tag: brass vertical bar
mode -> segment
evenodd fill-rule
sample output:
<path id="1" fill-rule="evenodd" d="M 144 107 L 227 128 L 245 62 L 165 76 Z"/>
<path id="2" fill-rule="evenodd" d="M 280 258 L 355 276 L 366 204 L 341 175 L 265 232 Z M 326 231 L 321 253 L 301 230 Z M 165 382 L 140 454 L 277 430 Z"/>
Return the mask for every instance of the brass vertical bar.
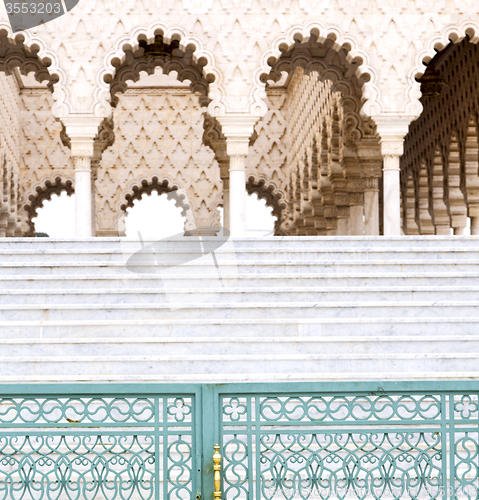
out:
<path id="1" fill-rule="evenodd" d="M 222 457 L 219 451 L 221 446 L 217 444 L 214 446 L 215 452 L 213 456 L 214 468 L 214 487 L 215 485 L 214 498 L 216 500 L 221 500 L 221 463 Z"/>

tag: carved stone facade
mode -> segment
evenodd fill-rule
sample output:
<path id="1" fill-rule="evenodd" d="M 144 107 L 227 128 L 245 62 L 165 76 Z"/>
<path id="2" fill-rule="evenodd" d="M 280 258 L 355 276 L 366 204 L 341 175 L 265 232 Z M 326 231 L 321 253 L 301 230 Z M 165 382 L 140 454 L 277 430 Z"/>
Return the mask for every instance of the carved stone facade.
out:
<path id="1" fill-rule="evenodd" d="M 307 0 L 180 0 L 176 2 L 128 0 L 113 3 L 83 1 L 65 16 L 40 27 L 13 35 L 4 10 L 0 6 L 0 161 L 1 175 L 0 236 L 33 235 L 32 219 L 44 200 L 63 190 L 76 194 L 78 236 L 120 235 L 125 209 L 145 191 L 182 192 L 177 201 L 189 210 L 188 224 L 195 226 L 219 225 L 219 206 L 224 206 L 226 222 L 241 237 L 244 224 L 244 192 L 257 193 L 274 209 L 277 235 L 335 235 L 412 234 L 462 234 L 469 216 L 473 234 L 479 233 L 478 85 L 479 77 L 479 11 L 475 0 L 452 0 L 441 4 L 427 0 L 412 0 L 405 6 L 396 0 L 361 0 L 314 2 Z"/>
<path id="2" fill-rule="evenodd" d="M 20 92 L 21 146 L 20 165 L 22 204 L 20 233 L 29 236 L 34 236 L 34 228 L 32 220 L 37 214 L 37 210 L 42 206 L 44 201 L 49 200 L 53 194 L 59 194 L 64 191 L 71 195 L 74 191 L 74 169 L 70 149 L 62 143 L 62 124 L 55 120 L 51 112 L 53 100 L 50 91 L 44 88 L 22 88 Z"/>
<path id="3" fill-rule="evenodd" d="M 115 143 L 103 153 L 95 182 L 97 215 L 96 220 L 97 234 L 107 236 L 118 235 L 118 221 L 124 213 L 133 194 L 140 196 L 142 192 L 148 192 L 154 182 L 164 186 L 165 192 L 185 188 L 198 226 L 219 225 L 220 212 L 216 209 L 222 203 L 220 171 L 212 150 L 203 144 L 203 112 L 198 103 L 198 96 L 191 93 L 188 88 L 169 88 L 165 89 L 137 87 L 126 91 L 120 98 L 113 115 Z"/>

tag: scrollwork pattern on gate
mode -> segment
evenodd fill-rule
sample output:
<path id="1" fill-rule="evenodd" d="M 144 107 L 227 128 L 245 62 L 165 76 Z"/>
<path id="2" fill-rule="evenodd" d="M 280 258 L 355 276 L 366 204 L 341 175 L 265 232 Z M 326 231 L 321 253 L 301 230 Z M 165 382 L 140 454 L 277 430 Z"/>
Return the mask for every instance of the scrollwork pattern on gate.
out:
<path id="1" fill-rule="evenodd" d="M 174 438 L 168 447 L 168 476 L 167 478 L 169 486 L 169 499 L 174 500 L 188 500 L 192 498 L 191 479 L 192 481 L 192 450 L 191 443 L 183 439 L 181 435 Z"/>
<path id="2" fill-rule="evenodd" d="M 225 436 L 224 445 L 224 462 L 225 460 L 224 471 L 225 486 L 224 497 L 230 500 L 235 500 L 248 497 L 248 461 L 247 463 L 248 453 L 247 446 L 245 442 L 245 436 L 232 435 L 234 436 Z"/>
<path id="3" fill-rule="evenodd" d="M 254 499 L 259 500 L 347 500 L 382 500 L 389 498 L 396 500 L 431 500 L 441 498 L 475 500 L 479 497 L 479 398 L 477 393 L 467 394 L 449 391 L 402 393 L 396 390 L 388 393 L 379 388 L 370 392 L 280 393 L 223 394 L 221 404 L 222 410 L 221 439 L 224 462 L 224 500 Z"/>
<path id="4" fill-rule="evenodd" d="M 421 396 L 403 396 L 396 398 L 387 395 L 373 396 L 362 395 L 351 397 L 345 396 L 323 397 L 318 396 L 306 398 L 296 397 L 268 397 L 261 400 L 260 412 L 263 419 L 267 421 L 299 421 L 303 420 L 316 421 L 384 421 L 399 420 L 403 421 L 414 420 L 435 419 L 440 417 L 441 411 L 441 403 L 437 397 L 425 395 Z"/>
<path id="5" fill-rule="evenodd" d="M 436 498 L 439 494 L 439 487 L 442 483 L 442 457 L 440 436 L 435 434 L 415 433 L 399 433 L 300 434 L 292 433 L 261 436 L 261 473 L 260 477 L 262 497 L 267 500 L 271 500 L 279 495 L 288 500 L 295 498 L 307 499 L 311 496 L 329 497 L 343 499 L 353 494 L 357 499 L 364 499 L 371 496 L 378 500 L 385 497 L 392 498 L 400 498 L 404 495 L 423 496 L 426 489 L 430 498 Z"/>
<path id="6" fill-rule="evenodd" d="M 455 472 L 455 479 L 457 486 L 457 495 L 468 500 L 477 499 L 479 495 L 479 432 L 465 432 L 463 433 L 456 433 L 454 446 Z"/>
<path id="7" fill-rule="evenodd" d="M 195 423 L 194 400 L 193 396 L 155 395 L 141 397 L 113 395 L 109 396 L 8 397 L 0 398 L 0 500 L 151 500 L 159 497 L 160 490 L 165 491 L 164 500 L 190 500 L 194 487 L 193 471 L 196 467 L 193 437 Z"/>
<path id="8" fill-rule="evenodd" d="M 100 497 L 109 500 L 124 500 L 137 497 L 146 500 L 151 499 L 154 491 L 154 438 L 149 435 L 119 436 L 113 435 L 53 436 L 37 435 L 33 436 L 0 436 L 0 500 L 18 500 L 28 498 L 46 500 L 55 500 L 61 498 L 72 500 L 95 500 Z"/>
<path id="9" fill-rule="evenodd" d="M 48 424 L 75 423 L 79 424 L 92 423 L 105 423 L 150 422 L 154 417 L 153 401 L 148 398 L 82 398 L 0 398 L 0 424 Z"/>

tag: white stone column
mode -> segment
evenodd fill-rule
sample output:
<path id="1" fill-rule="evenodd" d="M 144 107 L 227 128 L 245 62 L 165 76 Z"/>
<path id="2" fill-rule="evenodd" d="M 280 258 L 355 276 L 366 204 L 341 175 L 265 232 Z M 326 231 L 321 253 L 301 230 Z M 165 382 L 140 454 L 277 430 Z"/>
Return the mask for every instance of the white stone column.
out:
<path id="1" fill-rule="evenodd" d="M 379 196 L 378 177 L 369 177 L 365 179 L 364 203 L 365 223 L 365 228 L 364 235 L 373 236 L 379 235 Z"/>
<path id="2" fill-rule="evenodd" d="M 350 206 L 338 206 L 337 232 L 337 236 L 346 236 L 350 235 Z"/>
<path id="3" fill-rule="evenodd" d="M 479 235 L 479 216 L 475 216 L 477 217 L 471 217 L 471 235 Z"/>
<path id="4" fill-rule="evenodd" d="M 92 232 L 92 236 L 96 236 L 96 213 L 95 186 L 96 178 L 97 180 L 98 165 L 92 166 L 91 181 L 91 197 L 92 195 L 91 204 L 91 218 Z"/>
<path id="5" fill-rule="evenodd" d="M 229 204 L 229 229 L 233 237 L 244 237 L 246 233 L 246 176 L 245 165 L 246 155 L 232 153 L 230 157 L 230 169 L 229 173 L 230 177 Z"/>
<path id="6" fill-rule="evenodd" d="M 402 153 L 398 154 L 399 151 L 395 151 L 394 154 L 390 154 L 390 148 L 384 152 L 383 181 L 383 221 L 384 235 L 396 236 L 401 234 L 400 192 L 400 157 Z"/>
<path id="7" fill-rule="evenodd" d="M 229 231 L 230 229 L 230 218 L 229 214 L 230 212 L 229 179 L 229 168 L 230 162 L 228 157 L 226 154 L 226 146 L 224 143 L 224 154 L 220 153 L 222 148 L 217 148 L 215 151 L 215 157 L 219 164 L 220 168 L 220 177 L 222 182 L 223 190 L 223 227 Z"/>
<path id="8" fill-rule="evenodd" d="M 95 152 L 94 143 L 94 139 L 98 133 L 98 129 L 102 119 L 93 116 L 85 115 L 64 117 L 63 120 L 67 133 L 71 141 L 71 152 L 75 168 L 75 236 L 78 238 L 88 238 L 93 236 L 93 218 L 92 175 L 91 162 Z"/>
<path id="9" fill-rule="evenodd" d="M 92 236 L 92 210 L 91 167 L 90 163 L 91 159 L 89 156 L 80 156 L 73 156 L 75 168 L 75 236 L 78 238 L 87 238 Z"/>
<path id="10" fill-rule="evenodd" d="M 224 219 L 223 226 L 228 230 L 230 230 L 230 207 L 229 184 L 229 177 L 222 179 L 223 185 L 223 221 Z"/>
<path id="11" fill-rule="evenodd" d="M 249 142 L 254 130 L 254 125 L 257 121 L 257 117 L 245 116 L 232 116 L 217 117 L 222 126 L 222 132 L 226 139 L 226 151 L 229 158 L 229 228 L 231 236 L 240 238 L 246 236 L 246 158 L 249 152 Z"/>
<path id="12" fill-rule="evenodd" d="M 412 120 L 412 117 L 396 116 L 387 116 L 374 117 L 380 138 L 381 152 L 383 159 L 383 230 L 385 236 L 397 236 L 401 235 L 400 181 L 400 157 L 402 156 L 404 148 L 404 138 L 408 132 L 409 124 Z"/>
<path id="13" fill-rule="evenodd" d="M 352 193 L 351 195 L 352 201 L 350 207 L 350 235 L 364 235 L 364 208 L 363 193 Z"/>
<path id="14" fill-rule="evenodd" d="M 374 236 L 379 235 L 379 179 L 382 175 L 382 157 L 379 145 L 376 139 L 373 138 L 369 139 L 363 139 L 358 145 L 358 155 L 360 159 L 361 171 L 361 176 L 363 179 L 364 201 L 364 234 L 368 236 Z"/>

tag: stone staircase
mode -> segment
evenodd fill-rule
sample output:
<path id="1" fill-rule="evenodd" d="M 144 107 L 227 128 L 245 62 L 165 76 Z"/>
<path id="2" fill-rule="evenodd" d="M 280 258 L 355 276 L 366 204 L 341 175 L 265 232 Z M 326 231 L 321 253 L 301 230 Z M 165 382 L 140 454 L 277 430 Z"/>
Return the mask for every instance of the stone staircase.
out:
<path id="1" fill-rule="evenodd" d="M 116 238 L 99 238 L 87 240 L 7 239 L 0 240 L 0 378 L 1 382 L 42 381 L 176 381 L 180 382 L 346 380 L 376 379 L 462 378 L 479 377 L 479 237 L 310 237 L 231 240 L 212 253 L 173 268 L 166 264 L 195 257 L 188 239 L 155 243 L 155 263 L 147 275 L 128 271 L 125 262 L 141 247 L 139 242 Z"/>

